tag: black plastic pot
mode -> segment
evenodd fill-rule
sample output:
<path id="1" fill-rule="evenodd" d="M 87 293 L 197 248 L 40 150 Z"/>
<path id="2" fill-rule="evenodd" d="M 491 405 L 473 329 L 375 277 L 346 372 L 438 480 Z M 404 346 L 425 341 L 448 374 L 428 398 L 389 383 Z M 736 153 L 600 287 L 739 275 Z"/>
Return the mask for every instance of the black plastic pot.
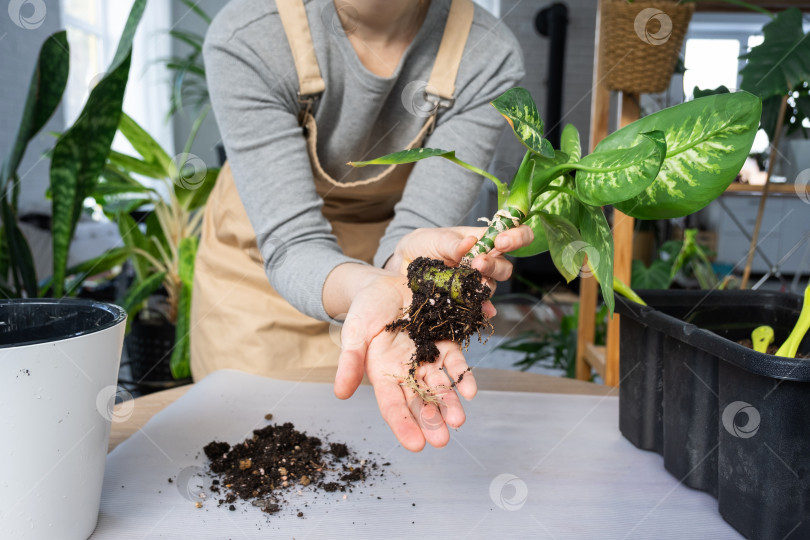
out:
<path id="1" fill-rule="evenodd" d="M 156 382 L 173 381 L 170 366 L 170 359 L 175 340 L 175 325 L 160 319 L 152 319 L 145 321 L 138 316 L 132 321 L 130 332 L 125 339 L 125 343 L 132 379 L 138 383 L 145 381 Z"/>
<path id="2" fill-rule="evenodd" d="M 125 340 L 125 345 L 127 353 L 127 363 L 130 369 L 130 379 L 122 379 L 119 381 L 141 395 L 193 383 L 191 378 L 175 379 L 171 372 L 171 356 L 175 345 L 176 333 L 176 326 L 168 321 L 159 311 L 150 310 L 151 316 L 147 318 L 140 316 L 136 317 L 131 324 L 130 331 Z"/>
<path id="3" fill-rule="evenodd" d="M 719 510 L 724 519 L 746 537 L 759 539 L 810 538 L 810 360 L 791 359 L 758 353 L 736 342 L 749 337 L 755 327 L 766 324 L 774 328 L 776 345 L 784 341 L 797 320 L 803 299 L 796 295 L 754 291 L 640 291 L 648 308 L 617 297 L 617 311 L 621 313 L 620 428 L 623 435 L 639 448 L 656 451 L 663 456 L 665 468 L 683 484 L 710 493 L 718 499 Z M 810 352 L 810 337 L 805 338 L 798 351 Z"/>

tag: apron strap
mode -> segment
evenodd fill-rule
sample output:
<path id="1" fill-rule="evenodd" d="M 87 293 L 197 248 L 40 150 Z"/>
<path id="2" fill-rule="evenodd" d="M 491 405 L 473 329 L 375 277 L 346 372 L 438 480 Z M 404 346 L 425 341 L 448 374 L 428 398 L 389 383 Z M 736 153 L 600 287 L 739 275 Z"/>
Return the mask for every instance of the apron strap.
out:
<path id="1" fill-rule="evenodd" d="M 303 0 L 276 0 L 276 5 L 293 57 L 299 83 L 298 97 L 303 109 L 309 110 L 312 104 L 325 89 L 325 84 L 320 71 L 311 35 L 306 11 Z"/>
<path id="2" fill-rule="evenodd" d="M 452 0 L 444 32 L 425 92 L 428 100 L 433 103 L 436 109 L 451 107 L 454 101 L 455 82 L 471 27 L 474 15 L 474 6 L 471 0 Z"/>
<path id="3" fill-rule="evenodd" d="M 474 6 L 471 0 L 452 0 L 442 39 L 425 92 L 427 100 L 433 103 L 436 109 L 452 107 L 454 100 L 455 82 L 474 15 Z M 303 0 L 276 0 L 276 4 L 287 39 L 291 49 L 299 82 L 299 101 L 302 106 L 302 118 L 306 116 L 315 101 L 325 89 L 325 83 L 322 77 L 315 52 L 306 11 Z"/>

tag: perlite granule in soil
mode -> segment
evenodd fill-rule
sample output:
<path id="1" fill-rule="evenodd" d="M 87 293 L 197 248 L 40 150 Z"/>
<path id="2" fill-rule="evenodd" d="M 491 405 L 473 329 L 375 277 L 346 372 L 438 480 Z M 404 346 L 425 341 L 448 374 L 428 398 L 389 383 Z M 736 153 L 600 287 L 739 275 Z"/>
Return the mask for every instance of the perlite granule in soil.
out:
<path id="1" fill-rule="evenodd" d="M 240 501 L 246 502 L 269 514 L 275 514 L 288 505 L 307 506 L 290 499 L 301 496 L 304 490 L 319 493 L 351 492 L 360 485 L 373 485 L 372 480 L 382 475 L 382 470 L 373 459 L 361 457 L 344 443 L 334 442 L 296 430 L 291 422 L 280 424 L 271 424 L 253 431 L 253 436 L 232 446 L 226 442 L 212 441 L 203 450 L 209 461 L 209 470 L 212 477 L 211 489 L 219 506 L 234 512 Z M 303 511 L 299 508 L 296 516 L 304 517 Z"/>

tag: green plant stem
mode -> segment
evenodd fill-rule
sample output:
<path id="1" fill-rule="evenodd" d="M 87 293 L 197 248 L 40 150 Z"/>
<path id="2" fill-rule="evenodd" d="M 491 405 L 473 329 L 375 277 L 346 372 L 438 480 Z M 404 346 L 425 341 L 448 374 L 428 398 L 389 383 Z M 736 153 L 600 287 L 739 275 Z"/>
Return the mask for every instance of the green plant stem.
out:
<path id="1" fill-rule="evenodd" d="M 556 193 L 563 193 L 569 195 L 579 201 L 579 195 L 574 191 L 570 189 L 563 186 L 547 186 L 546 190 L 556 192 L 555 195 L 556 198 Z M 550 197 L 540 208 L 544 207 L 549 201 L 553 200 L 554 197 Z"/>
<path id="2" fill-rule="evenodd" d="M 778 356 L 782 356 L 791 358 L 795 358 L 799 346 L 806 333 L 810 330 L 810 283 L 805 290 L 803 306 L 796 324 L 785 342 L 781 345 L 776 354 Z"/>
<path id="3" fill-rule="evenodd" d="M 472 272 L 471 268 L 463 267 L 442 269 L 433 267 L 427 269 L 424 273 L 418 276 L 414 276 L 409 283 L 410 288 L 415 292 L 423 291 L 429 293 L 434 289 L 439 289 L 447 291 L 452 299 L 457 302 L 461 303 L 461 298 L 463 286 L 463 278 Z"/>
<path id="4" fill-rule="evenodd" d="M 505 197 L 508 192 L 508 187 L 495 176 L 475 166 L 465 162 L 453 156 L 440 156 L 470 171 L 483 176 L 494 182 L 497 187 L 499 199 L 502 195 Z"/>
<path id="5" fill-rule="evenodd" d="M 468 263 L 478 255 L 489 253 L 494 247 L 495 238 L 502 232 L 519 226 L 525 219 L 526 215 L 522 210 L 513 207 L 509 207 L 498 211 L 493 218 L 486 232 L 463 258 L 462 263 Z"/>
<path id="6" fill-rule="evenodd" d="M 647 305 L 639 295 L 628 286 L 621 280 L 614 275 L 613 280 L 613 285 L 614 291 L 620 294 L 626 298 L 638 304 L 645 306 Z"/>

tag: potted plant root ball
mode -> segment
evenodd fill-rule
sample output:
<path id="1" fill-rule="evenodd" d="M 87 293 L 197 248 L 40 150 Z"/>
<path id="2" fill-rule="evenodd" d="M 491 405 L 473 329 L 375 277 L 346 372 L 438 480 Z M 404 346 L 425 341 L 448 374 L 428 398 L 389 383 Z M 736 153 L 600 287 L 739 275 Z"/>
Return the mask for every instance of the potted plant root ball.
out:
<path id="1" fill-rule="evenodd" d="M 23 299 L 0 301 L 0 455 L 5 463 L 0 489 L 0 536 L 14 540 L 53 539 L 86 539 L 93 531 L 97 522 L 113 407 L 117 390 L 116 383 L 125 328 L 126 312 L 119 307 L 86 300 Z"/>

